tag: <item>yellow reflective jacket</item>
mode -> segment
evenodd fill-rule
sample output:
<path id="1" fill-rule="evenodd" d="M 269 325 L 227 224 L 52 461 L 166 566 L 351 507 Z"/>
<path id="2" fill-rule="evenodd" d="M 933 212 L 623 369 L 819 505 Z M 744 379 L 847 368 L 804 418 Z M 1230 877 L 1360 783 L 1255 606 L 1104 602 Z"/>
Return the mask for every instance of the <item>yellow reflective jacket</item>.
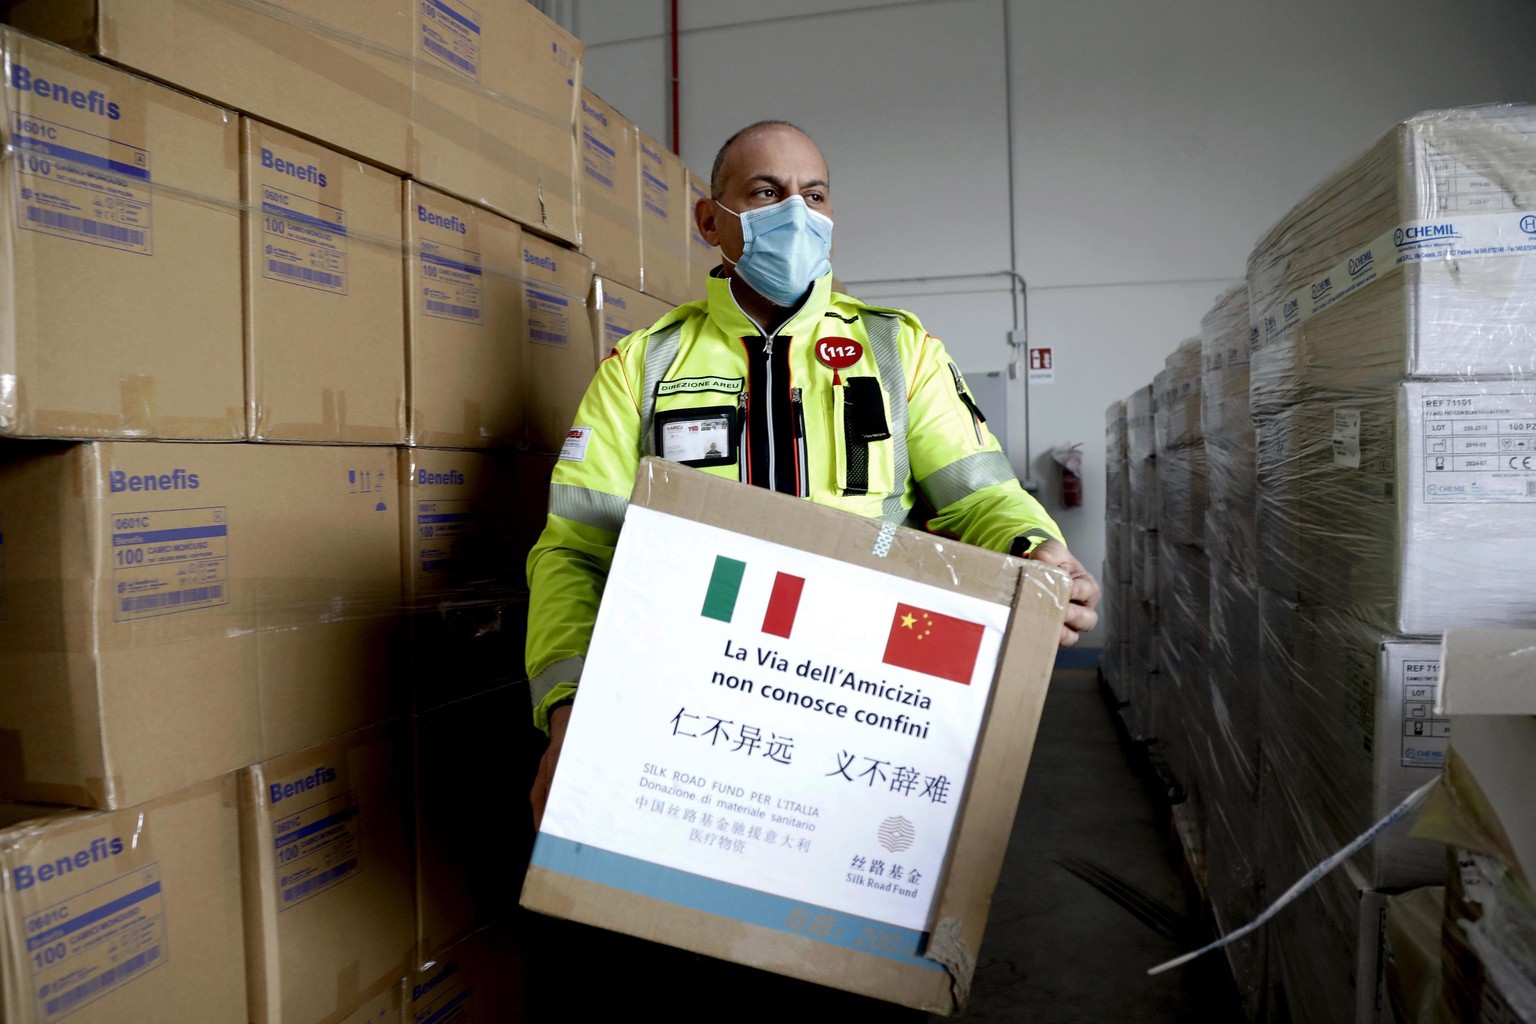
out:
<path id="1" fill-rule="evenodd" d="M 729 278 L 710 277 L 707 299 L 677 307 L 648 329 L 626 336 L 601 364 L 583 399 L 552 479 L 548 521 L 526 564 L 531 595 L 526 653 L 536 725 L 547 732 L 549 711 L 575 693 L 614 548 L 641 457 L 653 455 L 869 517 L 926 529 L 995 551 L 1022 553 L 1044 538 L 1061 539 L 1060 530 L 1036 500 L 1024 491 L 941 342 L 926 333 L 912 313 L 872 306 L 830 289 L 830 273 L 816 282 L 807 301 L 768 339 L 735 302 Z"/>

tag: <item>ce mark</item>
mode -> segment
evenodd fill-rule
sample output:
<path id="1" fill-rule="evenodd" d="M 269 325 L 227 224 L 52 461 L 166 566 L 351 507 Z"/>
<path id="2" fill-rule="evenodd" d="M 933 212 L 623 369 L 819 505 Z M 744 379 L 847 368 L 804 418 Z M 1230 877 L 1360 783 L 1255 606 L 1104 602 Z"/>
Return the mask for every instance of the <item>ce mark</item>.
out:
<path id="1" fill-rule="evenodd" d="M 1510 470 L 1536 470 L 1536 456 L 1527 455 L 1525 456 L 1509 456 L 1507 460 L 1507 465 Z"/>

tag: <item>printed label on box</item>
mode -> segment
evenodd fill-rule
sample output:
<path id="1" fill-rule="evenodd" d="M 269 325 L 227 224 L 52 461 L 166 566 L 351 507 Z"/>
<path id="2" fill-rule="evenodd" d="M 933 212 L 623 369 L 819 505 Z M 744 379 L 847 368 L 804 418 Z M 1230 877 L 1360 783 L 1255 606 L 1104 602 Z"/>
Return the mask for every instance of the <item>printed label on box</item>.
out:
<path id="1" fill-rule="evenodd" d="M 667 203 L 670 190 L 668 185 L 646 167 L 642 167 L 642 195 L 645 208 L 649 213 L 664 220 L 669 218 Z"/>
<path id="2" fill-rule="evenodd" d="M 1336 467 L 1359 469 L 1361 464 L 1360 451 L 1360 437 L 1361 417 L 1358 409 L 1341 409 L 1335 409 L 1332 439 L 1333 463 Z"/>
<path id="3" fill-rule="evenodd" d="M 28 915 L 26 949 L 37 1006 L 37 1019 L 45 1024 L 63 1018 L 77 1009 L 133 981 L 169 961 L 160 865 L 154 862 L 73 897 Z"/>
<path id="4" fill-rule="evenodd" d="M 17 151 L 15 162 L 21 228 L 139 254 L 152 254 L 152 198 L 149 151 L 27 114 L 17 113 L 10 143 Z"/>
<path id="5" fill-rule="evenodd" d="M 355 876 L 360 870 L 360 810 L 353 790 L 305 803 L 305 790 L 336 781 L 336 769 L 322 766 L 293 778 L 270 783 L 268 794 L 273 834 L 276 892 L 280 913 Z M 294 809 L 289 804 L 305 804 Z"/>
<path id="6" fill-rule="evenodd" d="M 1404 663 L 1401 670 L 1401 688 L 1403 708 L 1402 725 L 1401 764 L 1405 767 L 1443 768 L 1450 735 L 1450 721 L 1448 717 L 1436 717 L 1435 709 L 1439 679 L 1440 663 L 1436 660 L 1411 660 Z"/>
<path id="7" fill-rule="evenodd" d="M 524 286 L 529 339 L 535 343 L 560 347 L 569 347 L 569 325 L 571 301 L 557 292 L 558 286 L 528 283 Z"/>
<path id="8" fill-rule="evenodd" d="M 479 325 L 482 317 L 482 278 L 481 257 L 479 253 L 424 239 L 421 243 L 421 281 L 424 314 L 428 316 Z"/>
<path id="9" fill-rule="evenodd" d="M 228 604 L 228 537 L 227 508 L 217 507 L 114 513 L 111 518 L 112 575 L 115 596 L 114 621 L 125 621 Z"/>
<path id="10" fill-rule="evenodd" d="M 263 229 L 263 278 L 345 295 L 347 291 L 347 231 L 344 210 L 267 185 L 263 185 L 262 213 Z"/>
<path id="11" fill-rule="evenodd" d="M 475 502 L 468 499 L 434 500 L 418 500 L 416 514 L 417 576 L 423 578 L 458 570 L 466 565 L 469 545 L 475 534 L 478 515 Z"/>
<path id="12" fill-rule="evenodd" d="M 1422 401 L 1424 480 L 1424 503 L 1488 502 L 1509 503 L 1536 502 L 1536 393 L 1426 396 Z"/>
<path id="13" fill-rule="evenodd" d="M 616 152 L 593 133 L 591 129 L 583 125 L 583 165 L 585 174 L 608 189 L 614 189 Z"/>
<path id="14" fill-rule="evenodd" d="M 476 81 L 479 77 L 481 38 L 480 14 L 460 0 L 420 0 L 421 45 L 423 50 L 442 64 Z"/>
<path id="15" fill-rule="evenodd" d="M 666 868 L 908 928 L 926 928 L 1011 608 L 631 505 L 583 674 L 584 703 L 577 708 L 543 827 L 543 834 Z"/>

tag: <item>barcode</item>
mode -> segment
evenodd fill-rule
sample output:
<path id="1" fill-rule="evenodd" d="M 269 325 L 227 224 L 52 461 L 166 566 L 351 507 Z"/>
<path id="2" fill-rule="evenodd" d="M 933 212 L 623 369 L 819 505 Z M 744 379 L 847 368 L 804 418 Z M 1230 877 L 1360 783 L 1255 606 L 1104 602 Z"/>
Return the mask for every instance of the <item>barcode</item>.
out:
<path id="1" fill-rule="evenodd" d="M 458 305 L 429 299 L 426 303 L 426 309 L 429 313 L 434 312 L 448 315 L 475 319 L 479 318 L 479 308 Z"/>
<path id="2" fill-rule="evenodd" d="M 1536 498 L 1536 480 L 1526 480 L 1526 497 L 1531 497 Z"/>
<path id="3" fill-rule="evenodd" d="M 137 246 L 145 245 L 145 233 L 140 230 L 132 229 L 113 224 L 89 220 L 36 207 L 27 207 L 27 217 L 29 221 L 45 226 Z"/>
<path id="4" fill-rule="evenodd" d="M 555 344 L 565 344 L 567 338 L 562 334 L 535 328 L 530 330 L 530 336 L 532 340 Z"/>
<path id="5" fill-rule="evenodd" d="M 294 278 L 307 283 L 317 284 L 328 287 L 341 287 L 345 281 L 341 275 L 333 274 L 275 260 L 267 260 L 267 268 L 269 272 Z"/>
<path id="6" fill-rule="evenodd" d="M 223 597 L 223 585 L 213 585 L 180 591 L 125 597 L 121 599 L 121 611 L 126 613 L 217 600 Z"/>
<path id="7" fill-rule="evenodd" d="M 345 862 L 284 890 L 283 897 L 285 902 L 292 902 L 334 881 L 357 867 L 357 859 L 353 858 Z"/>
<path id="8" fill-rule="evenodd" d="M 45 1003 L 45 1015 L 53 1016 L 69 1010 L 98 993 L 103 989 L 143 969 L 161 956 L 160 947 L 156 946 L 105 971 Z"/>
<path id="9" fill-rule="evenodd" d="M 469 74 L 473 75 L 477 72 L 475 66 L 457 54 L 430 38 L 423 38 L 423 44 L 426 49 Z"/>

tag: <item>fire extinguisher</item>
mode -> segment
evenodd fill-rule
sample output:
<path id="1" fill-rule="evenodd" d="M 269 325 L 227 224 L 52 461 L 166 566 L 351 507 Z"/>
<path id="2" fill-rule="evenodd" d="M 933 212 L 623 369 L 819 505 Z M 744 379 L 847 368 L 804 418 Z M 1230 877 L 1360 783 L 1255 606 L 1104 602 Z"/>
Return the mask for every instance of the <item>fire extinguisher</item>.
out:
<path id="1" fill-rule="evenodd" d="M 1083 505 L 1083 496 L 1081 470 L 1083 444 L 1079 442 L 1058 446 L 1052 449 L 1052 457 L 1057 465 L 1060 488 L 1060 500 L 1063 508 L 1077 508 Z"/>

